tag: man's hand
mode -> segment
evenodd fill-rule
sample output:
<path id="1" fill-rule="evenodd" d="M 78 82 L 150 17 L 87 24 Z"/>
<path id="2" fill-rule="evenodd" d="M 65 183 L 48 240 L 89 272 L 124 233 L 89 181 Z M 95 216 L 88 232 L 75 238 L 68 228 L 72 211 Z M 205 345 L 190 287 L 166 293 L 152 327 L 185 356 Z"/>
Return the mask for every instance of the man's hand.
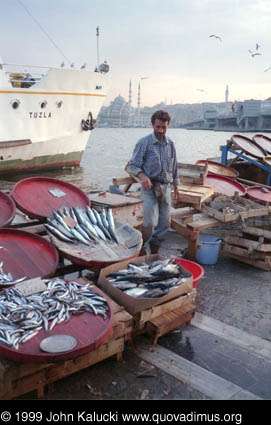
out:
<path id="1" fill-rule="evenodd" d="M 152 188 L 152 184 L 150 179 L 143 173 L 139 173 L 138 176 L 140 178 L 142 186 L 145 190 L 150 190 Z"/>

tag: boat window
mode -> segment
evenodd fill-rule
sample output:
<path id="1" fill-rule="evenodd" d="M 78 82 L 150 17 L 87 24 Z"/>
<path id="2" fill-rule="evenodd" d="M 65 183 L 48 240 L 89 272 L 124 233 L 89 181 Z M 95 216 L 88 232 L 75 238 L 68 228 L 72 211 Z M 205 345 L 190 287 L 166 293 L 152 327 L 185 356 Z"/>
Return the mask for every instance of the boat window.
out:
<path id="1" fill-rule="evenodd" d="M 21 102 L 17 99 L 13 100 L 12 99 L 11 104 L 13 109 L 17 109 L 19 107 L 20 103 Z"/>
<path id="2" fill-rule="evenodd" d="M 45 100 L 40 102 L 40 106 L 42 109 L 46 108 L 47 104 L 47 101 Z"/>

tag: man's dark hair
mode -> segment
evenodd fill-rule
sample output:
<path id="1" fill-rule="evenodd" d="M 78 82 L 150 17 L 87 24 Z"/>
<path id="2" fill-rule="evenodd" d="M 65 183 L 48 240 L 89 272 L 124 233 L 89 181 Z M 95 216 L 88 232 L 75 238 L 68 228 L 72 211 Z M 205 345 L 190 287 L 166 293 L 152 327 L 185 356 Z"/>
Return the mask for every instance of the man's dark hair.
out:
<path id="1" fill-rule="evenodd" d="M 161 121 L 170 123 L 171 118 L 169 114 L 165 111 L 161 110 L 157 110 L 153 115 L 152 114 L 151 121 L 153 125 L 156 119 L 157 119 Z"/>

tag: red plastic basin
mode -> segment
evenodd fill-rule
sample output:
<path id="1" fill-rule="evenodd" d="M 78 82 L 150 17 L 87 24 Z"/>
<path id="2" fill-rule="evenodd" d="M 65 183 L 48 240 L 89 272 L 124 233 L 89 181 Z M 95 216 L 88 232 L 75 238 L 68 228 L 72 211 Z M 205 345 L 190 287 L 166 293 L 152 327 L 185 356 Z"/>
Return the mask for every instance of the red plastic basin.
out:
<path id="1" fill-rule="evenodd" d="M 195 262 L 185 259 L 179 258 L 175 258 L 174 261 L 179 265 L 187 270 L 192 274 L 193 278 L 193 288 L 197 288 L 196 287 L 200 280 L 204 275 L 204 268 L 199 264 Z"/>

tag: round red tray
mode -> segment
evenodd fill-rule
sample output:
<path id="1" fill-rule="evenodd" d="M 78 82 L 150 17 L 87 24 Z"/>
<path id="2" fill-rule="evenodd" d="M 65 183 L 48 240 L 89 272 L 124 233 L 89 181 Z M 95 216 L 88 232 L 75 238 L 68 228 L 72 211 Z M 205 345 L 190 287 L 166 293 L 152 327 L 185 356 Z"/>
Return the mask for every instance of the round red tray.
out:
<path id="1" fill-rule="evenodd" d="M 42 329 L 31 339 L 24 343 L 20 344 L 18 350 L 9 347 L 0 343 L 0 354 L 8 359 L 25 363 L 46 363 L 73 358 L 96 349 L 107 340 L 112 330 L 113 324 L 113 314 L 109 299 L 103 292 L 102 295 L 107 301 L 109 309 L 107 313 L 107 317 L 105 320 L 101 315 L 97 315 L 87 312 L 72 316 L 68 322 L 63 322 L 54 326 L 52 331 L 46 331 Z M 60 353 L 51 353 L 45 352 L 40 349 L 40 344 L 42 340 L 53 335 L 69 335 L 75 338 L 77 343 L 71 350 Z M 101 294 L 97 287 L 91 289 L 99 294 Z"/>
<path id="2" fill-rule="evenodd" d="M 84 208 L 88 205 L 90 205 L 90 201 L 87 195 L 82 190 L 71 184 L 54 178 L 44 177 L 33 177 L 24 179 L 16 183 L 12 191 L 12 196 L 16 203 L 17 207 L 31 218 L 42 219 L 52 216 L 53 211 L 64 207 L 79 206 Z M 58 197 L 53 195 L 49 190 L 62 195 Z"/>
<path id="3" fill-rule="evenodd" d="M 55 272 L 59 258 L 57 250 L 50 242 L 43 238 L 25 231 L 6 228 L 8 229 L 0 229 L 0 257 L 3 262 L 3 270 L 6 275 L 9 271 L 15 279 L 25 277 L 29 278 L 50 276 Z"/>
<path id="4" fill-rule="evenodd" d="M 214 162 L 216 161 L 203 160 L 199 160 L 195 163 L 199 165 L 205 165 L 207 162 L 208 166 L 208 174 L 212 174 L 225 176 L 233 178 L 235 178 L 237 177 L 239 173 L 234 169 L 230 167 L 224 165 L 220 163 Z"/>
<path id="5" fill-rule="evenodd" d="M 0 227 L 4 227 L 9 225 L 12 221 L 15 215 L 16 211 L 16 207 L 15 203 L 11 197 L 7 194 L 1 191 L 0 192 Z"/>
<path id="6" fill-rule="evenodd" d="M 271 138 L 265 135 L 261 134 L 257 134 L 252 137 L 253 141 L 257 143 L 260 146 L 269 154 L 271 154 Z"/>
<path id="7" fill-rule="evenodd" d="M 236 134 L 231 137 L 232 142 L 239 147 L 242 151 L 251 156 L 257 158 L 262 158 L 267 155 L 266 151 L 260 146 L 251 139 L 247 137 L 237 134 Z"/>
<path id="8" fill-rule="evenodd" d="M 261 186 L 252 186 L 247 188 L 247 196 L 253 200 L 262 204 L 264 204 L 271 203 L 271 188 L 266 190 L 269 190 L 269 192 L 267 192 L 263 191 Z"/>
<path id="9" fill-rule="evenodd" d="M 69 259 L 71 262 L 82 265 L 89 268 L 95 268 L 100 269 L 120 261 L 124 261 L 138 256 L 142 245 L 142 236 L 140 232 L 129 225 L 116 218 L 115 220 L 115 231 L 120 243 L 117 245 L 104 244 L 98 245 L 91 245 L 89 246 L 81 244 L 74 245 L 66 242 L 61 241 L 52 234 L 49 235 L 52 241 L 63 257 Z"/>
<path id="10" fill-rule="evenodd" d="M 246 194 L 246 188 L 240 183 L 235 180 L 228 177 L 211 174 L 208 174 L 205 180 L 205 183 L 209 185 L 213 185 L 214 189 L 215 192 L 218 193 L 229 196 L 233 196 L 235 192 L 239 192 L 239 196 L 245 196 Z"/>

